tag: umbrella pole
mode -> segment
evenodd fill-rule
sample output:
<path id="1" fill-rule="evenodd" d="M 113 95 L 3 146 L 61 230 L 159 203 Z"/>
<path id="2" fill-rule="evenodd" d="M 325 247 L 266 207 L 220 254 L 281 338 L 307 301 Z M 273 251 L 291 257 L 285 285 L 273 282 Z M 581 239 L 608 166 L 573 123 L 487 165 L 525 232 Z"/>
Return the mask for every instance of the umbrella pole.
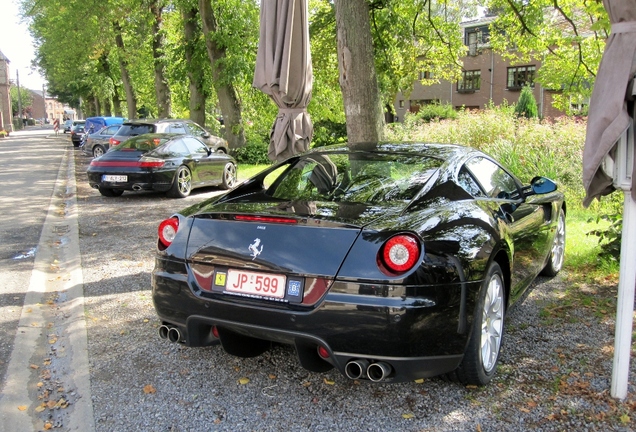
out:
<path id="1" fill-rule="evenodd" d="M 623 190 L 624 196 L 624 205 L 621 244 L 620 269 L 618 290 L 614 354 L 611 388 L 611 396 L 622 400 L 626 398 L 629 378 L 629 365 L 630 361 L 636 277 L 636 254 L 633 247 L 636 242 L 636 202 L 632 197 L 631 191 L 632 181 L 631 177 L 634 158 L 634 122 L 619 140 L 617 151 L 617 164 L 614 179 L 615 186 Z"/>

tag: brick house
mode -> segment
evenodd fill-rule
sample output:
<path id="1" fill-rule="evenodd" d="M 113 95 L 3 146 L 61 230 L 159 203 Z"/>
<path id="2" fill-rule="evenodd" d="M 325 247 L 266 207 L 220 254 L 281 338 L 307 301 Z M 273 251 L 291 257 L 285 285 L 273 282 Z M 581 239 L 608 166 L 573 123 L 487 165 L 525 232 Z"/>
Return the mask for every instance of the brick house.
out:
<path id="1" fill-rule="evenodd" d="M 11 107 L 10 84 L 9 61 L 4 54 L 0 50 L 0 128 L 9 131 L 13 131 Z"/>
<path id="2" fill-rule="evenodd" d="M 443 80 L 436 84 L 425 86 L 419 81 L 424 78 L 432 78 L 425 72 L 420 72 L 420 76 L 409 95 L 398 94 L 394 103 L 395 110 L 398 121 L 402 121 L 406 112 L 417 112 L 420 106 L 431 103 L 449 104 L 456 108 L 483 109 L 491 102 L 495 105 L 499 105 L 506 101 L 510 104 L 517 103 L 522 88 L 526 82 L 531 83 L 537 104 L 540 117 L 555 117 L 565 114 L 552 106 L 554 92 L 534 82 L 535 73 L 541 66 L 540 60 L 532 60 L 527 63 L 511 62 L 493 51 L 489 43 L 489 24 L 496 18 L 487 17 L 462 24 L 464 35 L 464 42 L 467 47 L 467 54 L 460 59 L 463 64 L 462 78 L 454 82 Z"/>

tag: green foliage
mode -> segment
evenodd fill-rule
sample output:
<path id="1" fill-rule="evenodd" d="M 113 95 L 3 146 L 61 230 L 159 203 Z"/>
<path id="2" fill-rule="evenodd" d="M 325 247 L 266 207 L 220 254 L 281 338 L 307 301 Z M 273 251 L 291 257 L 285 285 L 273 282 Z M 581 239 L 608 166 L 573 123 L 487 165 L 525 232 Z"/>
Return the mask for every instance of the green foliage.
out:
<path id="1" fill-rule="evenodd" d="M 538 117 L 538 109 L 536 101 L 532 89 L 529 85 L 526 85 L 522 88 L 519 100 L 515 107 L 515 112 L 518 116 L 522 116 L 528 118 L 534 118 Z"/>
<path id="2" fill-rule="evenodd" d="M 467 145 L 481 150 L 498 159 L 523 181 L 528 183 L 535 175 L 543 175 L 556 180 L 570 202 L 581 203 L 584 194 L 581 181 L 582 175 L 582 151 L 585 140 L 585 122 L 574 118 L 564 117 L 549 121 L 545 120 L 520 118 L 516 116 L 511 106 L 492 107 L 479 112 L 464 110 L 457 112 L 456 120 L 444 120 L 427 123 L 416 120 L 416 115 L 408 115 L 404 122 L 387 125 L 385 133 L 388 140 L 451 143 Z"/>
<path id="3" fill-rule="evenodd" d="M 411 121 L 422 121 L 426 122 L 437 121 L 448 119 L 456 119 L 458 115 L 457 111 L 454 108 L 451 104 L 427 104 L 420 107 L 419 111 L 415 114 L 410 117 L 412 117 Z"/>
<path id="4" fill-rule="evenodd" d="M 324 120 L 314 123 L 314 133 L 311 145 L 314 147 L 319 147 L 339 143 L 346 142 L 347 137 L 346 124 L 327 120 Z"/>
<path id="5" fill-rule="evenodd" d="M 21 87 L 19 93 L 20 98 L 21 102 L 21 107 L 24 113 L 30 111 L 33 103 L 33 97 L 31 93 L 27 88 Z M 11 105 L 12 115 L 18 115 L 19 107 L 18 90 L 17 86 L 11 86 L 10 89 Z"/>
<path id="6" fill-rule="evenodd" d="M 247 142 L 246 146 L 234 149 L 232 154 L 238 163 L 258 165 L 263 164 L 271 164 L 271 162 L 268 158 L 268 144 L 261 142 Z"/>
<path id="7" fill-rule="evenodd" d="M 623 225 L 622 211 L 616 212 L 618 213 L 603 214 L 596 217 L 596 221 L 597 225 L 601 220 L 606 222 L 609 224 L 604 228 L 600 228 L 590 231 L 587 235 L 597 236 L 600 248 L 599 257 L 607 260 L 619 262 L 621 249 L 622 223 Z M 587 222 L 591 222 L 595 219 L 591 219 Z"/>
<path id="8" fill-rule="evenodd" d="M 610 32 L 610 23 L 602 1 L 566 0 L 534 0 L 530 1 L 510 0 L 489 0 L 488 7 L 497 10 L 498 16 L 491 26 L 491 44 L 495 50 L 514 62 L 525 63 L 532 61 L 541 60 L 542 64 L 537 73 L 536 79 L 544 88 L 561 90 L 561 94 L 557 97 L 555 107 L 569 113 L 571 100 L 580 101 L 590 97 L 594 81 L 607 38 Z"/>

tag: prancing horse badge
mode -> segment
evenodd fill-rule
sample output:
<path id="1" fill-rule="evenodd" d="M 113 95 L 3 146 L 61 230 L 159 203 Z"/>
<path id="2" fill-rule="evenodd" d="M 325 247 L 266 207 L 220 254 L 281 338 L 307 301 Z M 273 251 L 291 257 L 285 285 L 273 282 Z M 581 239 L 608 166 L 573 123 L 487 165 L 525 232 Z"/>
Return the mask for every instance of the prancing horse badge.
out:
<path id="1" fill-rule="evenodd" d="M 252 258 L 253 260 L 260 255 L 263 249 L 263 245 L 261 245 L 260 244 L 261 240 L 257 237 L 254 241 L 248 248 L 251 253 Z M 260 245 L 260 249 L 259 250 L 259 245 Z"/>

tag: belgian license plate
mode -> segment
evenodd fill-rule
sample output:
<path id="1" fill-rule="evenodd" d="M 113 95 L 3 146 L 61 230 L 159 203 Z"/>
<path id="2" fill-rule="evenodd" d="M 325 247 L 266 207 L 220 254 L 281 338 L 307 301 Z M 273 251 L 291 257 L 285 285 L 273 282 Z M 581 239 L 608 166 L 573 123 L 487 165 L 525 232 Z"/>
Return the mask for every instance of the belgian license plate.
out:
<path id="1" fill-rule="evenodd" d="M 243 271 L 230 269 L 228 272 L 228 277 L 225 289 L 226 291 L 267 297 L 282 298 L 285 296 L 285 288 L 286 278 L 282 275 Z"/>
<path id="2" fill-rule="evenodd" d="M 128 180 L 126 175 L 103 175 L 102 177 L 102 181 L 107 182 L 127 182 Z"/>

